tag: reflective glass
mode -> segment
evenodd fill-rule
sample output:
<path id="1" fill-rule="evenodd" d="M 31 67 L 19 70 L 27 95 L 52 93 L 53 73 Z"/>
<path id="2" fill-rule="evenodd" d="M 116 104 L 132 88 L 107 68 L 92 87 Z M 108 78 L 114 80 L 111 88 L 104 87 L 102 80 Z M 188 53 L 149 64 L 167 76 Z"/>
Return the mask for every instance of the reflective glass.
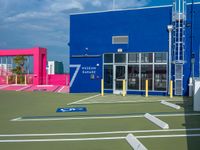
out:
<path id="1" fill-rule="evenodd" d="M 165 65 L 155 65 L 155 72 L 154 77 L 155 75 L 154 80 L 155 80 L 154 83 L 154 90 L 159 91 L 166 91 L 167 77 L 167 66 Z"/>
<path id="2" fill-rule="evenodd" d="M 128 89 L 135 90 L 139 90 L 139 65 L 129 65 L 128 68 Z"/>
<path id="3" fill-rule="evenodd" d="M 126 61 L 126 54 L 115 54 L 115 63 L 125 63 Z"/>
<path id="4" fill-rule="evenodd" d="M 128 56 L 128 62 L 131 63 L 138 63 L 139 61 L 139 53 L 130 53 Z"/>
<path id="5" fill-rule="evenodd" d="M 112 89 L 113 87 L 113 65 L 104 65 L 104 88 L 107 89 Z"/>
<path id="6" fill-rule="evenodd" d="M 125 66 L 116 66 L 116 79 L 125 79 Z"/>
<path id="7" fill-rule="evenodd" d="M 104 54 L 104 63 L 113 63 L 113 54 Z"/>
<path id="8" fill-rule="evenodd" d="M 167 54 L 165 53 L 155 53 L 155 63 L 166 63 L 167 61 Z"/>
<path id="9" fill-rule="evenodd" d="M 152 63 L 153 61 L 153 53 L 141 53 L 141 62 L 144 63 Z"/>
<path id="10" fill-rule="evenodd" d="M 116 81 L 116 90 L 122 90 L 123 88 L 123 81 Z"/>
<path id="11" fill-rule="evenodd" d="M 153 66 L 151 65 L 142 65 L 141 68 L 141 90 L 145 90 L 146 79 L 147 81 L 148 79 L 148 84 L 149 90 L 152 90 L 152 80 Z"/>

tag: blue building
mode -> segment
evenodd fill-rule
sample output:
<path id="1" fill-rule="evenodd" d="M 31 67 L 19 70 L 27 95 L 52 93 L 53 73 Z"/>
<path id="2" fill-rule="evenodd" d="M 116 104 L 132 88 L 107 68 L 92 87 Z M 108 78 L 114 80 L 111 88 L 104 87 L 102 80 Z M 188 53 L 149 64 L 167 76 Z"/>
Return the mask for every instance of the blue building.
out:
<path id="1" fill-rule="evenodd" d="M 145 80 L 149 80 L 149 88 L 150 94 L 161 95 L 168 95 L 169 91 L 169 81 L 173 80 L 174 85 L 173 89 L 175 95 L 188 95 L 189 89 L 188 85 L 190 77 L 199 77 L 199 72 L 200 30 L 200 3 L 188 3 L 187 5 L 185 0 L 181 4 L 177 4 L 176 0 L 172 5 L 120 10 L 77 14 L 70 15 L 70 74 L 71 78 L 70 89 L 71 93 L 86 92 L 100 92 L 101 88 L 101 79 L 103 78 L 106 92 L 116 93 L 121 93 L 122 89 L 122 81 L 126 80 L 126 87 L 127 93 L 144 94 L 145 86 Z"/>

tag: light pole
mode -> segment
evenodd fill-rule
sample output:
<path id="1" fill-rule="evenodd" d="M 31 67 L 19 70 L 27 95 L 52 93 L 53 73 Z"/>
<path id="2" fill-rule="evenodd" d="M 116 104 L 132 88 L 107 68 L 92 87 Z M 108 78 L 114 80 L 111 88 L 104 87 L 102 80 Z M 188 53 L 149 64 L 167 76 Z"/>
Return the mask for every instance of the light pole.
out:
<path id="1" fill-rule="evenodd" d="M 169 74 L 168 79 L 168 85 L 170 85 L 171 77 L 171 66 L 172 56 L 171 52 L 172 48 L 172 35 L 173 25 L 169 25 L 167 26 L 169 35 L 168 34 L 169 38 L 169 45 L 168 60 L 168 76 Z M 169 92 L 171 90 L 168 90 L 168 94 Z M 169 87 L 170 89 L 170 86 Z"/>
<path id="2" fill-rule="evenodd" d="M 195 59 L 195 55 L 196 54 L 192 53 L 191 61 L 192 67 L 192 78 L 194 81 L 194 71 Z"/>

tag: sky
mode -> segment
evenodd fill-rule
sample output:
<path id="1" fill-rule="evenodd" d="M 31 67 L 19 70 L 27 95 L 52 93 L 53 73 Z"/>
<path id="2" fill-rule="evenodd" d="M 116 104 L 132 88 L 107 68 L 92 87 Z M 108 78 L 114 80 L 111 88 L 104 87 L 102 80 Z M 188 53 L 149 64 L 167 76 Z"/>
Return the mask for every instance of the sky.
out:
<path id="1" fill-rule="evenodd" d="M 64 63 L 65 70 L 68 71 L 69 59 L 69 49 L 68 45 L 69 39 L 69 33 L 70 29 L 69 24 L 69 17 L 71 13 L 75 13 L 97 11 L 111 10 L 113 7 L 113 0 L 0 0 L 0 49 L 30 48 L 39 46 L 44 47 L 48 49 L 48 60 L 52 60 L 63 61 Z M 115 9 L 133 8 L 150 6 L 165 5 L 171 4 L 173 0 L 115 0 Z M 188 0 L 189 3 L 192 0 Z"/>

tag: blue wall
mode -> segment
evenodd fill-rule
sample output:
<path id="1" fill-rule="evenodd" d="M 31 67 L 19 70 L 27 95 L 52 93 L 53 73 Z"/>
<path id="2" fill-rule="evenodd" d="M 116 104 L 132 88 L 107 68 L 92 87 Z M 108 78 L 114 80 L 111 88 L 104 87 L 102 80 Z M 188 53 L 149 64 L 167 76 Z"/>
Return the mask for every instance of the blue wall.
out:
<path id="1" fill-rule="evenodd" d="M 92 80 L 88 80 L 88 77 L 84 76 L 79 72 L 71 88 L 71 92 L 100 92 L 100 80 L 102 77 L 102 54 L 111 52 L 116 53 L 118 48 L 122 48 L 124 52 L 147 52 L 168 51 L 168 36 L 167 25 L 171 24 L 171 11 L 172 7 L 163 7 L 159 8 L 155 8 L 132 10 L 115 11 L 96 13 L 76 14 L 70 16 L 70 56 L 75 55 L 100 55 L 99 57 L 85 58 L 78 58 L 70 57 L 70 64 L 80 64 L 83 66 L 94 66 L 99 63 L 98 70 L 95 75 L 98 76 L 98 79 Z M 198 76 L 198 67 L 199 61 L 198 61 L 200 37 L 200 16 L 200 5 L 194 5 L 193 9 L 195 13 L 193 15 L 193 26 L 191 24 L 191 6 L 189 4 L 187 14 L 188 12 L 187 18 L 186 53 L 185 52 L 186 60 L 184 74 L 184 94 L 187 94 L 187 89 L 188 79 L 190 75 L 191 34 L 191 27 L 193 27 L 193 51 L 194 51 L 196 60 L 195 69 L 195 75 Z M 129 35 L 129 44 L 119 45 L 112 45 L 112 35 Z M 71 78 L 73 75 L 74 71 L 71 69 Z M 85 88 L 85 83 L 87 83 L 88 88 Z"/>
<path id="2" fill-rule="evenodd" d="M 199 59 L 200 41 L 200 4 L 196 5 L 188 5 L 187 10 L 187 16 L 186 35 L 186 48 L 185 55 L 184 74 L 184 83 L 183 81 L 184 87 L 184 95 L 188 95 L 189 91 L 188 85 L 189 81 L 189 77 L 193 76 L 192 75 L 191 70 L 192 70 L 191 61 L 191 54 L 194 53 L 195 55 L 195 77 L 199 77 Z"/>
<path id="3" fill-rule="evenodd" d="M 80 69 L 78 70 L 78 74 L 75 79 L 73 83 L 73 86 L 70 88 L 70 92 L 74 92 L 78 93 L 83 92 L 95 92 L 100 91 L 101 86 L 100 84 L 102 76 L 101 77 L 102 72 L 102 68 L 101 66 L 102 62 L 102 58 L 100 55 L 99 57 L 95 57 L 87 58 L 88 57 L 82 58 L 71 58 L 71 62 L 69 63 L 73 64 L 80 65 Z M 75 68 L 70 68 L 70 78 L 72 79 L 77 68 L 77 67 Z"/>
<path id="4" fill-rule="evenodd" d="M 171 8 L 168 7 L 160 9 L 159 8 L 153 9 L 134 10 L 116 11 L 106 12 L 89 14 L 71 15 L 70 20 L 70 50 L 71 54 L 83 54 L 85 49 L 88 48 L 89 54 L 101 54 L 104 52 L 116 52 L 117 48 L 122 48 L 126 51 L 164 51 L 168 50 L 168 37 L 167 26 L 171 21 Z M 129 35 L 129 45 L 112 45 L 112 35 Z"/>

